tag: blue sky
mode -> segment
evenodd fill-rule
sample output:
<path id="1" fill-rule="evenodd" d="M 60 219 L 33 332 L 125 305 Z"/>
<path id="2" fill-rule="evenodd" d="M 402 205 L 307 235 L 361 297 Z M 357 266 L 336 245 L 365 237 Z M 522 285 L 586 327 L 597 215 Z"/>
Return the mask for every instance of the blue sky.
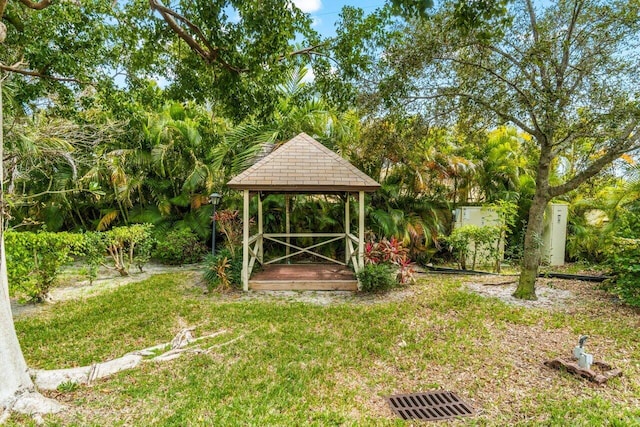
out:
<path id="1" fill-rule="evenodd" d="M 335 34 L 335 29 L 334 25 L 343 6 L 348 5 L 362 8 L 366 12 L 370 12 L 381 6 L 385 3 L 384 0 L 294 0 L 292 1 L 303 11 L 310 14 L 313 17 L 316 30 L 323 36 L 331 36 Z"/>

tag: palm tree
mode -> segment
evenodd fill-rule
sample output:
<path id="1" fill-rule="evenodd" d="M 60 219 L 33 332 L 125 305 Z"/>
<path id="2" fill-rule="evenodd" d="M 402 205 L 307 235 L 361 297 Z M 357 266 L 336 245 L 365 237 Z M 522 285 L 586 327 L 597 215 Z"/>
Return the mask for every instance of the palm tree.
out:
<path id="1" fill-rule="evenodd" d="M 509 200 L 514 201 L 518 200 L 521 180 L 521 176 L 526 175 L 532 176 L 533 171 L 525 154 L 524 145 L 530 137 L 511 126 L 502 126 L 487 133 L 486 145 L 484 144 L 478 156 L 482 166 L 476 169 L 475 179 L 483 202 L 493 202 L 499 200 Z"/>
<path id="2" fill-rule="evenodd" d="M 49 230 L 57 230 L 63 228 L 81 228 L 84 224 L 84 216 L 78 211 L 74 200 L 83 198 L 92 188 L 83 188 L 80 178 L 80 174 L 92 160 L 92 153 L 96 145 L 109 139 L 121 131 L 121 123 L 111 123 L 99 128 L 88 124 L 80 125 L 69 120 L 41 115 L 30 117 L 15 117 L 6 138 L 7 144 L 7 196 L 13 201 L 15 222 L 33 222 L 46 224 Z"/>

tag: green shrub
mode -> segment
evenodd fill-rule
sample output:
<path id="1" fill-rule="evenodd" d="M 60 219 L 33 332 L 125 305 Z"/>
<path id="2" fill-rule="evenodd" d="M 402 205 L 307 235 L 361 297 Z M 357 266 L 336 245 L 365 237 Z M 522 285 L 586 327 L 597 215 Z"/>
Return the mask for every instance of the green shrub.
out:
<path id="1" fill-rule="evenodd" d="M 154 255 L 154 258 L 164 264 L 175 265 L 190 264 L 200 262 L 208 252 L 207 246 L 201 241 L 197 235 L 188 228 L 173 230 L 161 237 L 157 235 L 157 242 Z"/>
<path id="2" fill-rule="evenodd" d="M 43 302 L 53 285 L 54 286 L 61 267 L 72 260 L 72 256 L 83 256 L 90 283 L 96 278 L 99 267 L 104 264 L 107 251 L 111 256 L 115 268 L 122 275 L 127 275 L 131 265 L 135 264 L 141 271 L 143 265 L 148 262 L 153 246 L 153 240 L 150 236 L 151 224 L 138 224 L 124 227 L 117 227 L 107 232 L 89 232 L 82 234 L 62 232 L 21 232 L 7 231 L 4 236 L 6 249 L 7 269 L 11 294 L 22 293 L 30 301 Z"/>
<path id="3" fill-rule="evenodd" d="M 104 236 L 107 250 L 113 261 L 115 269 L 123 276 L 128 276 L 131 265 L 136 264 L 141 271 L 143 265 L 149 260 L 152 246 L 153 246 L 151 234 L 152 224 L 135 224 L 128 226 L 116 227 L 105 233 Z"/>
<path id="4" fill-rule="evenodd" d="M 209 254 L 205 259 L 205 267 L 204 278 L 210 291 L 215 288 L 225 290 L 232 288 L 241 288 L 242 257 L 238 254 L 233 254 L 229 249 L 225 248 L 213 255 Z"/>
<path id="5" fill-rule="evenodd" d="M 467 260 L 471 261 L 471 269 L 475 269 L 477 261 L 484 262 L 497 258 L 498 247 L 496 244 L 502 233 L 501 227 L 497 226 L 487 226 L 465 225 L 454 229 L 449 236 L 445 240 L 457 255 L 459 267 L 462 269 L 467 269 Z"/>
<path id="6" fill-rule="evenodd" d="M 88 232 L 83 234 L 82 253 L 86 267 L 87 275 L 91 285 L 97 277 L 98 271 L 101 265 L 104 264 L 106 252 L 106 242 L 104 237 L 104 233 L 98 232 Z"/>
<path id="7" fill-rule="evenodd" d="M 397 274 L 396 268 L 392 265 L 388 263 L 380 263 L 378 264 L 370 263 L 365 265 L 363 269 L 357 273 L 357 277 L 360 283 L 362 292 L 383 292 L 394 288 L 398 286 L 398 281 L 396 280 Z"/>
<path id="8" fill-rule="evenodd" d="M 630 305 L 640 308 L 640 239 L 614 238 L 614 243 L 611 249 L 607 252 L 609 265 L 614 278 L 609 285 L 609 290 L 614 292 L 624 301 Z"/>
<path id="9" fill-rule="evenodd" d="M 11 293 L 22 292 L 30 301 L 37 302 L 44 301 L 50 290 L 55 284 L 61 266 L 72 260 L 71 255 L 82 254 L 83 238 L 82 234 L 43 232 L 18 232 L 8 231 L 4 233 L 6 253 L 7 270 Z"/>

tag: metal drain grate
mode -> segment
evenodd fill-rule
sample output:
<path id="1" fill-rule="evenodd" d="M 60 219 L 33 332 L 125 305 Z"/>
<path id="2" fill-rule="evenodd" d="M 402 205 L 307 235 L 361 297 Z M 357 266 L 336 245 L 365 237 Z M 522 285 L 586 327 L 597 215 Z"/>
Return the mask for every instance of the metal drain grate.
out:
<path id="1" fill-rule="evenodd" d="M 448 391 L 434 391 L 429 392 L 395 395 L 386 398 L 392 410 L 403 419 L 438 420 L 474 415 L 473 408 L 453 393 Z"/>

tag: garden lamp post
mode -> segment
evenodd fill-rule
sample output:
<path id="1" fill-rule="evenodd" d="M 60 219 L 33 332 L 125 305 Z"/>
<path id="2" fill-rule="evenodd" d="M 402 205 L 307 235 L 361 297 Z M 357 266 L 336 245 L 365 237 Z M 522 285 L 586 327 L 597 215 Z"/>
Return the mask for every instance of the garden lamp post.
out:
<path id="1" fill-rule="evenodd" d="M 216 207 L 219 203 L 222 197 L 222 195 L 218 193 L 212 193 L 209 197 L 211 203 L 213 207 L 212 222 L 212 255 L 216 254 L 215 253 L 215 238 L 216 222 L 215 217 L 216 211 Z"/>

